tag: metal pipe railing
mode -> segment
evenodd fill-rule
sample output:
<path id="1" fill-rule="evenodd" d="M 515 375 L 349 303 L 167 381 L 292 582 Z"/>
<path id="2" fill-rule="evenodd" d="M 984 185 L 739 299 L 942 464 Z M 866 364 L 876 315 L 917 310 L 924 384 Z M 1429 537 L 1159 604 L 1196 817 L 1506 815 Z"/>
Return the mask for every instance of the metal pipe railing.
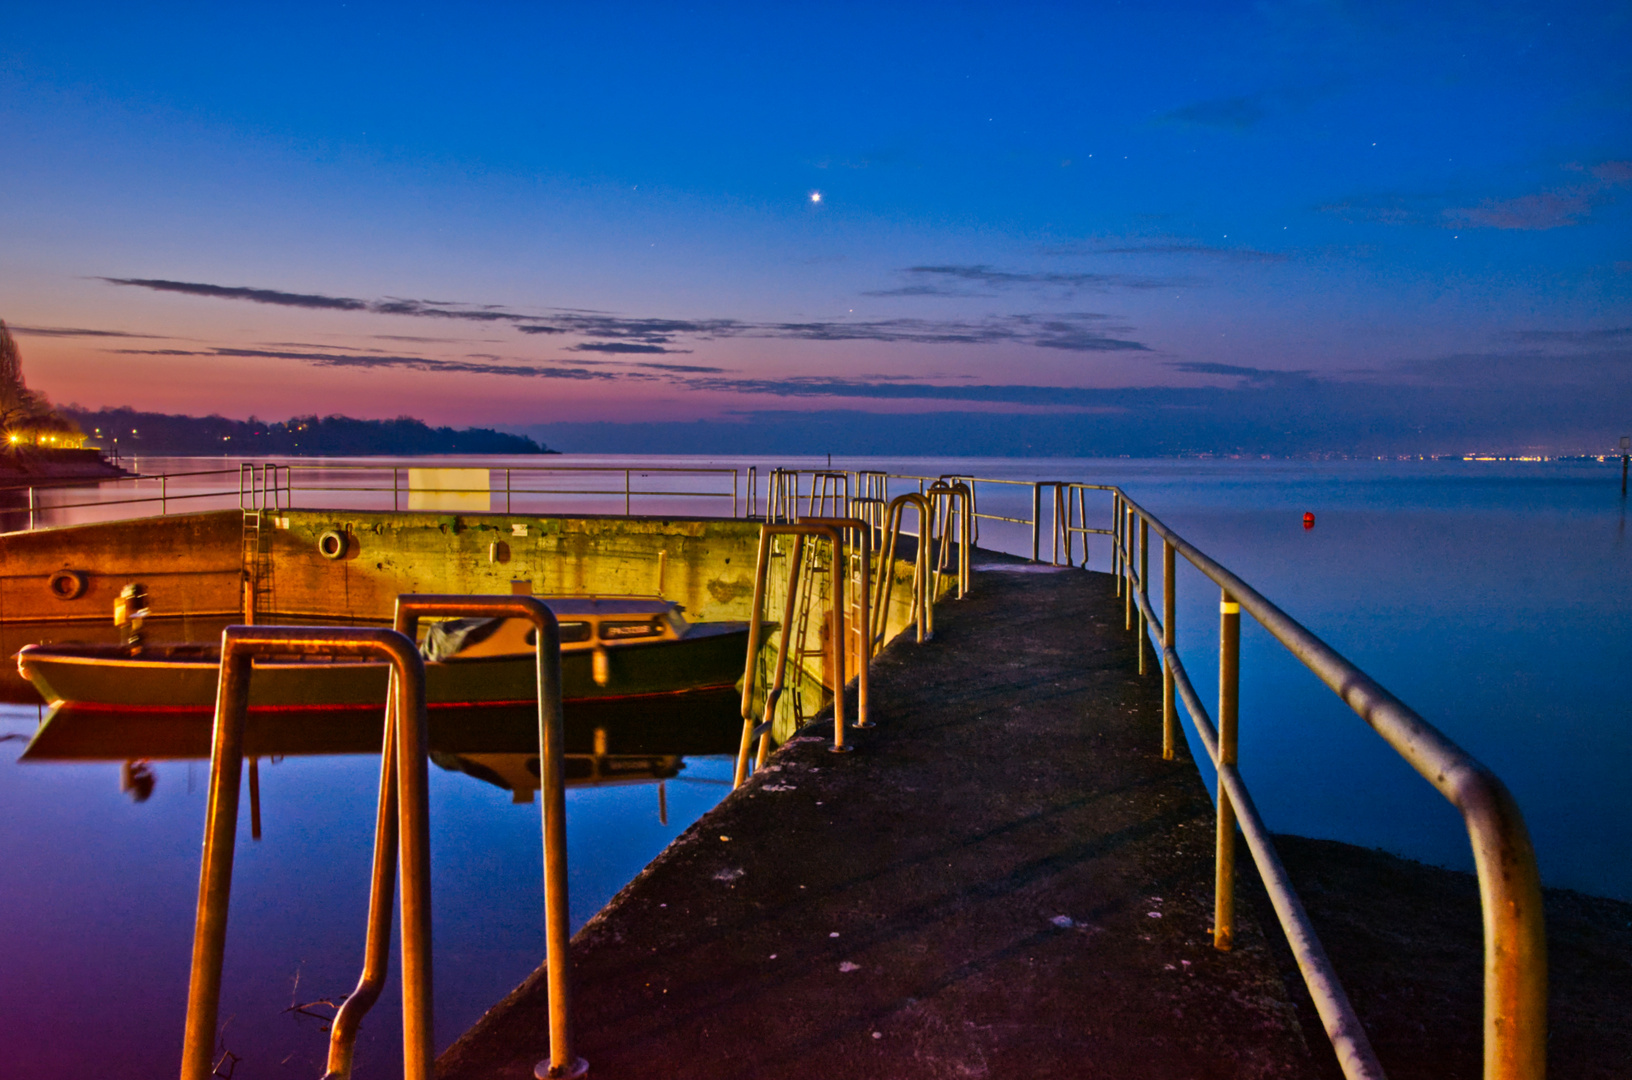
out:
<path id="1" fill-rule="evenodd" d="M 1159 639 L 1164 671 L 1164 757 L 1171 741 L 1169 682 L 1183 704 L 1218 773 L 1218 886 L 1215 946 L 1229 948 L 1235 821 L 1242 831 L 1344 1071 L 1349 1078 L 1381 1078 L 1382 1071 L 1296 895 L 1240 775 L 1236 761 L 1240 611 L 1244 611 L 1319 678 L 1463 814 L 1481 893 L 1485 959 L 1484 1074 L 1487 1080 L 1540 1080 L 1546 1069 L 1546 947 L 1538 869 L 1522 814 L 1505 786 L 1494 774 L 1337 652 L 1224 567 L 1194 547 L 1119 490 L 1115 502 L 1117 577 L 1148 626 L 1154 623 L 1143 571 L 1132 571 L 1132 521 L 1137 518 L 1142 539 L 1153 529 L 1164 543 L 1164 614 Z M 1174 554 L 1180 554 L 1221 589 L 1219 727 L 1214 730 L 1176 651 L 1173 632 Z"/>
<path id="2" fill-rule="evenodd" d="M 780 698 L 790 641 L 793 634 L 794 604 L 805 537 L 826 539 L 832 544 L 833 560 L 832 586 L 829 598 L 829 652 L 833 683 L 834 741 L 830 751 L 843 754 L 855 750 L 845 742 L 844 702 L 845 676 L 845 629 L 846 587 L 844 529 L 858 528 L 867 544 L 865 523 L 854 519 L 840 519 L 843 525 L 813 522 L 762 524 L 756 562 L 754 597 L 750 615 L 749 642 L 743 682 L 742 711 L 744 725 L 733 786 L 739 786 L 746 779 L 748 755 L 756 728 L 767 727 L 760 735 L 762 745 L 767 741 L 775 704 L 768 692 L 763 725 L 753 712 L 759 642 L 763 621 L 762 611 L 767 590 L 772 536 L 785 535 L 797 537 L 789 563 L 789 581 L 776 670 L 771 689 Z M 858 726 L 870 726 L 867 701 L 858 685 Z M 859 658 L 858 682 L 865 682 L 868 657 L 865 653 Z"/>
<path id="3" fill-rule="evenodd" d="M 916 621 L 918 644 L 933 638 L 933 601 L 937 590 L 932 583 L 929 550 L 932 542 L 933 516 L 929 500 L 923 495 L 909 491 L 891 500 L 886 509 L 884 541 L 873 610 L 873 625 L 870 632 L 875 649 L 881 646 L 887 629 L 889 603 L 893 588 L 895 573 L 895 556 L 905 510 L 909 505 L 917 510 L 919 518 L 919 534 L 914 558 L 913 600 L 909 619 Z"/>
<path id="4" fill-rule="evenodd" d="M 231 626 L 223 631 L 208 801 L 181 1070 L 182 1080 L 207 1080 L 216 1073 L 214 1059 L 243 760 L 243 740 L 254 658 L 281 655 L 365 657 L 387 660 L 392 668 L 391 691 L 401 855 L 404 868 L 402 893 L 403 1027 L 405 1075 L 413 1080 L 430 1080 L 432 1064 L 431 936 L 424 665 L 411 639 L 391 629 Z"/>
<path id="5" fill-rule="evenodd" d="M 798 524 L 826 526 L 839 530 L 840 541 L 834 548 L 833 573 L 836 579 L 843 573 L 843 587 L 835 591 L 836 603 L 843 603 L 849 581 L 849 563 L 847 557 L 847 541 L 852 537 L 859 564 L 859 573 L 856 583 L 854 634 L 856 639 L 857 699 L 857 717 L 852 726 L 859 729 L 872 728 L 874 724 L 870 717 L 869 667 L 875 651 L 870 630 L 872 623 L 870 608 L 872 551 L 871 527 L 865 520 L 844 516 L 802 518 Z M 842 668 L 839 673 L 836 693 L 842 693 L 842 687 L 848 685 Z M 841 656 L 845 647 L 841 644 Z"/>
<path id="6" fill-rule="evenodd" d="M 495 617 L 525 619 L 534 627 L 544 878 L 546 965 L 551 1057 L 538 1065 L 537 1075 L 551 1079 L 586 1075 L 589 1066 L 573 1053 L 570 1021 L 569 936 L 563 718 L 559 627 L 553 612 L 540 599 L 525 595 L 472 595 L 402 594 L 396 599 L 394 629 L 409 640 L 415 639 L 421 618 Z M 390 854 L 395 843 L 390 834 L 395 787 L 391 781 L 393 758 L 388 754 L 382 758 L 381 805 L 376 834 L 374 887 L 371 893 L 364 970 L 356 989 L 343 1003 L 332 1030 L 326 1080 L 349 1078 L 357 1026 L 378 996 L 385 977 L 395 866 Z"/>
<path id="7" fill-rule="evenodd" d="M 132 484 L 139 493 L 142 484 L 158 483 L 158 493 L 120 498 L 87 499 L 47 504 L 39 492 L 69 484 L 28 485 L 28 529 L 34 529 L 45 512 L 157 505 L 161 516 L 168 513 L 168 502 L 237 499 L 240 510 L 292 508 L 297 470 L 321 480 L 326 475 L 362 474 L 361 484 L 309 482 L 300 487 L 308 495 L 346 495 L 391 494 L 393 511 L 401 508 L 402 466 L 318 462 L 242 463 L 235 467 L 110 478 L 98 482 L 104 485 Z M 481 468 L 505 473 L 503 492 L 493 487 L 409 487 L 410 493 L 424 495 L 503 495 L 506 513 L 512 513 L 520 496 L 621 497 L 623 514 L 629 516 L 636 498 L 729 499 L 735 518 L 741 489 L 739 470 L 722 468 L 626 468 L 610 466 L 494 466 L 484 463 L 471 466 L 438 463 L 434 468 Z M 633 478 L 661 475 L 731 477 L 730 490 L 671 490 L 633 485 Z M 528 486 L 525 477 L 559 475 L 623 474 L 623 483 L 616 487 Z M 200 491 L 169 491 L 171 481 L 223 477 L 223 486 Z M 369 478 L 383 477 L 389 471 L 390 485 Z M 524 479 L 517 485 L 516 474 Z"/>
<path id="8" fill-rule="evenodd" d="M 953 522 L 956 518 L 959 555 L 957 583 L 959 600 L 965 598 L 970 588 L 973 547 L 972 508 L 972 494 L 968 484 L 961 482 L 951 484 L 938 481 L 925 492 L 940 533 L 939 551 L 935 554 L 937 575 L 944 570 L 950 553 Z"/>

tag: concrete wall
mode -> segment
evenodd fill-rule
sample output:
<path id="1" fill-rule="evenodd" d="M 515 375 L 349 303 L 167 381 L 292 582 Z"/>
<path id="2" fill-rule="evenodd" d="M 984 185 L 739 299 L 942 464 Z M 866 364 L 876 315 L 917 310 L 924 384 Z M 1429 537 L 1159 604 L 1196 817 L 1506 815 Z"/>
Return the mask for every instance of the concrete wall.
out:
<path id="1" fill-rule="evenodd" d="M 288 511 L 272 531 L 271 609 L 283 615 L 389 619 L 396 594 L 407 592 L 509 593 L 512 580 L 527 580 L 537 595 L 623 594 L 663 596 L 683 604 L 692 620 L 744 619 L 751 604 L 758 524 L 743 520 L 616 517 L 544 518 L 515 515 L 454 515 L 433 513 Z M 318 538 L 331 529 L 349 537 L 346 557 L 329 561 L 318 552 Z"/>
<path id="2" fill-rule="evenodd" d="M 138 581 L 147 584 L 155 616 L 228 615 L 241 609 L 241 513 L 231 511 L 162 517 L 0 534 L 0 621 L 110 621 L 113 602 L 125 584 Z M 51 574 L 61 568 L 85 572 L 88 584 L 83 596 L 70 600 L 57 599 L 47 587 Z"/>

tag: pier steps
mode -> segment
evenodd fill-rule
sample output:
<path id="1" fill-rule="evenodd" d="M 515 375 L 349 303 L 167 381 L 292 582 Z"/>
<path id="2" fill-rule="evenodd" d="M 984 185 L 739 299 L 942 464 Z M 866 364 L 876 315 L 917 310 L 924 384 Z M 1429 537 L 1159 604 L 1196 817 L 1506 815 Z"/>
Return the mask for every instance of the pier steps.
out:
<path id="1" fill-rule="evenodd" d="M 1237 948 L 1222 954 L 1211 947 L 1213 809 L 1193 761 L 1160 759 L 1160 678 L 1136 676 L 1134 647 L 1109 575 L 1042 569 L 982 552 L 971 598 L 937 605 L 937 638 L 922 646 L 899 640 L 873 666 L 873 730 L 851 732 L 857 753 L 833 755 L 819 725 L 783 748 L 751 782 L 701 819 L 578 933 L 573 944 L 576 1046 L 597 1077 L 1219 1077 L 1308 1076 L 1315 1070 L 1297 1013 L 1249 904 L 1238 910 Z M 504 1000 L 441 1057 L 441 1077 L 527 1077 L 547 1052 L 546 1002 L 541 972 Z"/>

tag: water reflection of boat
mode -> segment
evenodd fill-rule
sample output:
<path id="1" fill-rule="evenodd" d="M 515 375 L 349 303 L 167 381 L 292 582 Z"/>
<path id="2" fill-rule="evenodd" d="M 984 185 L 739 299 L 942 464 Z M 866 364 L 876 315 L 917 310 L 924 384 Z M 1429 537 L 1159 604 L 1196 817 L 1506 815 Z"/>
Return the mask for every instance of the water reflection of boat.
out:
<path id="1" fill-rule="evenodd" d="M 675 603 L 658 599 L 620 598 L 547 598 L 561 627 L 563 699 L 569 710 L 586 702 L 676 694 L 733 686 L 742 673 L 749 626 L 744 622 L 687 623 Z M 101 644 L 26 645 L 18 652 L 18 669 L 49 702 L 119 707 L 124 710 L 213 711 L 220 647 L 200 644 L 156 644 L 135 649 Z M 422 648 L 427 657 L 427 701 L 432 711 L 473 706 L 522 705 L 537 701 L 531 629 L 524 620 L 470 619 L 431 625 Z M 387 669 L 384 664 L 314 663 L 294 659 L 258 663 L 250 694 L 250 711 L 346 708 L 377 710 L 386 690 Z"/>
<path id="2" fill-rule="evenodd" d="M 603 786 L 657 782 L 675 778 L 684 766 L 682 755 L 675 754 L 649 755 L 592 754 L 564 754 L 563 766 L 567 787 Z M 463 773 L 511 793 L 513 803 L 531 803 L 540 787 L 538 753 L 485 753 L 455 754 L 433 751 L 431 761 L 446 770 Z"/>
<path id="3" fill-rule="evenodd" d="M 731 687 L 679 694 L 587 701 L 566 711 L 564 731 L 567 754 L 650 756 L 735 753 L 740 733 L 740 699 Z M 22 761 L 109 761 L 208 758 L 211 750 L 212 715 L 194 711 L 125 709 L 115 706 L 61 704 L 52 709 L 21 756 Z M 245 728 L 245 751 L 248 757 L 378 753 L 383 729 L 383 707 L 250 711 Z M 538 738 L 536 704 L 450 707 L 429 711 L 430 747 L 437 754 L 537 754 Z"/>

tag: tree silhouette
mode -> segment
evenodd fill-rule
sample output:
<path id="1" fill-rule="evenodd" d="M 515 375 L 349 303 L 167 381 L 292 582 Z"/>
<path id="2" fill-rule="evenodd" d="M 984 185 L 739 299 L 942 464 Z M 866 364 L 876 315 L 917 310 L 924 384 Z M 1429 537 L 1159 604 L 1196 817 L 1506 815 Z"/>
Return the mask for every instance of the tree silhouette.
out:
<path id="1" fill-rule="evenodd" d="M 11 434 L 22 427 L 32 431 L 77 432 L 77 427 L 69 420 L 56 413 L 44 396 L 28 389 L 22 373 L 21 353 L 4 321 L 0 318 L 0 432 L 5 450 L 14 453 L 22 449 L 22 444 L 12 441 Z"/>
<path id="2" fill-rule="evenodd" d="M 14 339 L 4 321 L 0 318 L 0 409 L 8 413 L 23 406 L 31 397 L 24 381 L 21 368 L 21 356 Z"/>

